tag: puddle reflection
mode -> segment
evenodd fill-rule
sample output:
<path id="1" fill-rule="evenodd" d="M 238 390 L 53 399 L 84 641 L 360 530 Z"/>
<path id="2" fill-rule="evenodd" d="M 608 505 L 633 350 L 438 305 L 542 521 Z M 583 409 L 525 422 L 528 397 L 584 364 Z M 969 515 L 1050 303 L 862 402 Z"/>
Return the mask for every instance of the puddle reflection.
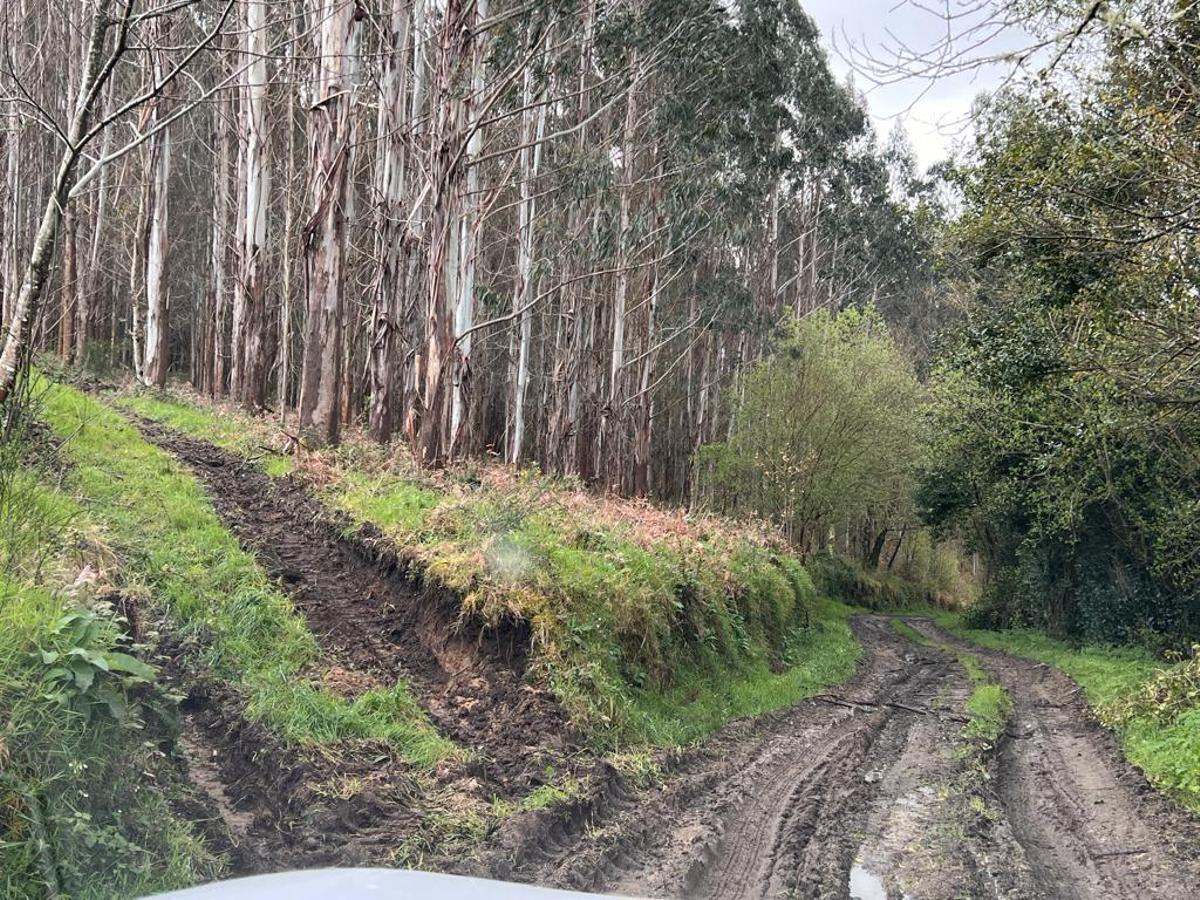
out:
<path id="1" fill-rule="evenodd" d="M 881 879 L 869 870 L 859 864 L 855 864 L 851 867 L 849 882 L 849 892 L 851 900 L 887 900 L 888 895 Z"/>

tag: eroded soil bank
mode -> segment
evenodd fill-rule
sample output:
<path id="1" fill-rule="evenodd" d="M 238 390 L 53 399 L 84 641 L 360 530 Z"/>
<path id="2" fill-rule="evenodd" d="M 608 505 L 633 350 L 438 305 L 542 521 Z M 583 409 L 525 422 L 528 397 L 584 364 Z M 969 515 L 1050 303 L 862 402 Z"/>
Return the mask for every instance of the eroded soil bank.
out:
<path id="1" fill-rule="evenodd" d="M 224 823 L 241 870 L 411 861 L 396 851 L 416 840 L 428 852 L 417 861 L 432 867 L 554 886 L 650 897 L 728 898 L 771 897 L 1011 898 L 1188 897 L 1200 886 L 1200 829 L 1195 818 L 1151 790 L 1121 756 L 1112 736 L 1091 722 L 1075 684 L 1046 666 L 971 647 L 1014 702 L 1015 716 L 995 749 L 965 737 L 963 705 L 972 685 L 952 651 L 959 643 L 923 619 L 906 620 L 939 646 L 918 645 L 898 632 L 887 617 L 863 616 L 853 622 L 865 654 L 855 677 L 837 691 L 755 720 L 735 722 L 698 747 L 661 761 L 659 776 L 637 787 L 582 749 L 553 698 L 524 678 L 525 637 L 517 631 L 487 634 L 458 622 L 452 606 L 398 572 L 395 556 L 342 536 L 339 523 L 295 481 L 271 479 L 240 459 L 204 443 L 143 423 L 145 435 L 190 465 L 210 493 L 221 517 L 285 588 L 321 643 L 328 664 L 317 676 L 349 695 L 404 677 L 438 730 L 471 752 L 468 762 L 449 761 L 432 774 L 417 775 L 380 748 L 334 758 L 287 749 L 242 716 L 235 692 L 217 683 L 193 682 L 187 703 L 186 762 L 212 816 Z M 578 774 L 587 787 L 583 795 L 553 807 L 509 816 L 491 833 L 440 845 L 429 814 L 441 804 L 520 798 L 542 783 L 547 771 Z M 328 788 L 340 780 L 357 786 L 343 797 Z"/>

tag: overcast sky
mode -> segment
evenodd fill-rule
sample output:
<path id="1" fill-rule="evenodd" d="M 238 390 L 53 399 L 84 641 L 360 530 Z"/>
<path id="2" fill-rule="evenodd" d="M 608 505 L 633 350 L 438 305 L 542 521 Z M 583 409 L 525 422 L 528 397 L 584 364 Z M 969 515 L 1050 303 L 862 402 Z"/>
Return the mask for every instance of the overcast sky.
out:
<path id="1" fill-rule="evenodd" d="M 942 78 L 933 83 L 914 80 L 875 87 L 865 74 L 855 73 L 855 84 L 867 97 L 868 106 L 882 142 L 898 120 L 903 121 L 921 165 L 927 167 L 948 155 L 956 141 L 961 141 L 971 133 L 967 119 L 973 98 L 1002 84 L 1008 69 L 998 65 L 975 71 Z M 845 58 L 849 45 L 868 48 L 877 55 L 887 55 L 886 48 L 901 40 L 914 50 L 935 47 L 945 34 L 945 26 L 940 18 L 904 0 L 801 0 L 802 5 L 820 28 L 833 70 L 842 80 L 853 68 Z M 1023 44 L 1023 38 L 1016 33 L 994 41 L 988 52 L 1013 49 Z M 932 8 L 941 3 L 925 3 Z"/>

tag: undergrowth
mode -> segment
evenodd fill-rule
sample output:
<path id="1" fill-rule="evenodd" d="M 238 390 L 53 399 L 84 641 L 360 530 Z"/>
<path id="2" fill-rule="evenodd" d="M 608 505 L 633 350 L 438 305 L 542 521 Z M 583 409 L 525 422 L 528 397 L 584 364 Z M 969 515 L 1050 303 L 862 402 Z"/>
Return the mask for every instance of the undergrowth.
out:
<path id="1" fill-rule="evenodd" d="M 158 682 L 155 670 L 143 660 L 148 650 L 131 638 L 129 625 L 106 595 L 105 573 L 109 555 L 98 530 L 71 496 L 57 488 L 49 461 L 54 451 L 42 433 L 15 418 L 18 406 L 27 415 L 40 406 L 29 396 L 10 397 L 0 438 L 0 712 L 0 898 L 103 898 L 133 896 L 181 887 L 220 875 L 221 868 L 189 825 L 173 813 L 174 773 L 158 744 L 175 732 L 174 700 Z"/>
<path id="2" fill-rule="evenodd" d="M 603 748 L 616 749 L 645 744 L 674 745 L 699 739 L 731 719 L 789 705 L 852 672 L 858 651 L 841 605 L 821 600 L 806 570 L 773 535 L 713 518 L 688 517 L 644 504 L 592 496 L 569 481 L 529 470 L 519 473 L 500 466 L 470 466 L 433 475 L 415 468 L 404 454 L 350 441 L 336 450 L 303 453 L 295 468 L 328 505 L 383 531 L 425 579 L 460 596 L 464 614 L 491 626 L 520 619 L 531 628 L 533 672 L 550 686 L 577 725 Z M 272 441 L 267 425 L 163 395 L 140 395 L 119 401 L 136 412 L 278 468 L 261 450 Z"/>
<path id="3" fill-rule="evenodd" d="M 347 740 L 374 740 L 389 744 L 415 765 L 427 767 L 458 751 L 438 734 L 403 683 L 367 692 L 348 702 L 302 674 L 320 663 L 320 652 L 302 617 L 222 524 L 198 483 L 165 452 L 146 442 L 132 426 L 112 410 L 70 388 L 55 385 L 47 390 L 45 416 L 55 433 L 68 440 L 65 451 L 71 465 L 66 485 L 80 496 L 89 516 L 104 528 L 130 575 L 140 580 L 142 592 L 167 613 L 182 638 L 197 644 L 199 665 L 245 690 L 248 716 L 262 720 L 291 742 L 328 745 Z"/>

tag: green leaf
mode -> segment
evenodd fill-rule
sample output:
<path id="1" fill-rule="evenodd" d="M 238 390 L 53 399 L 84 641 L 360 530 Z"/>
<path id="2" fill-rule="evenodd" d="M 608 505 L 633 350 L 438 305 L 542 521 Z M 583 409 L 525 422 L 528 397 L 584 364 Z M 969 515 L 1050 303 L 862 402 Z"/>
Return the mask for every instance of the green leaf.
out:
<path id="1" fill-rule="evenodd" d="M 154 668 L 148 664 L 128 654 L 117 652 L 110 652 L 104 655 L 108 668 L 115 672 L 123 672 L 145 680 L 152 680 L 156 674 Z"/>
<path id="2" fill-rule="evenodd" d="M 76 661 L 71 664 L 70 668 L 73 675 L 75 683 L 80 693 L 86 693 L 91 687 L 94 682 L 96 669 L 85 662 L 81 661 Z"/>

